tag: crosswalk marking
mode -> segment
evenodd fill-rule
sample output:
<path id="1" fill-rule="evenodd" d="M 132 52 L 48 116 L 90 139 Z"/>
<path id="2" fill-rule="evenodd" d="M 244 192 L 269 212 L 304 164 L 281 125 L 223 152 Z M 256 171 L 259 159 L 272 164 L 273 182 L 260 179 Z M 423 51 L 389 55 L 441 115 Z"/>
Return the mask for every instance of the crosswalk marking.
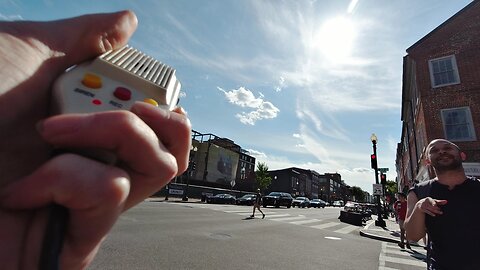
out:
<path id="1" fill-rule="evenodd" d="M 321 224 L 319 225 L 309 226 L 310 228 L 323 229 L 335 226 L 341 224 L 337 222 L 330 222 L 328 223 Z"/>
<path id="2" fill-rule="evenodd" d="M 290 217 L 280 218 L 276 218 L 271 220 L 278 221 L 287 221 L 296 220 L 303 219 L 304 221 L 305 217 L 306 216 L 301 215 L 299 216 Z"/>
<path id="3" fill-rule="evenodd" d="M 408 259 L 393 257 L 386 256 L 382 254 L 381 254 L 379 258 L 384 261 L 386 262 L 390 262 L 394 263 L 403 264 L 414 266 L 420 266 L 418 267 L 425 266 L 426 266 L 425 262 L 417 260 Z"/>
<path id="4" fill-rule="evenodd" d="M 268 215 L 266 213 L 266 218 L 270 219 L 275 218 L 283 217 L 292 216 L 289 214 L 284 214 Z"/>
<path id="5" fill-rule="evenodd" d="M 384 267 L 379 267 L 379 270 L 400 270 L 396 268 Z"/>
<path id="6" fill-rule="evenodd" d="M 414 257 L 418 259 L 426 259 L 426 257 L 424 254 L 420 253 L 414 249 L 411 249 L 415 252 L 410 252 L 406 250 L 393 249 L 389 249 L 384 253 L 388 254 L 395 255 L 409 256 Z"/>
<path id="7" fill-rule="evenodd" d="M 266 219 L 273 221 L 283 222 L 296 225 L 304 225 L 311 228 L 316 229 L 325 229 L 339 225 L 343 225 L 346 227 L 338 228 L 334 232 L 342 234 L 346 234 L 351 233 L 358 229 L 358 226 L 344 224 L 338 222 L 334 222 L 320 223 L 324 220 L 312 218 L 309 218 L 304 215 L 294 215 L 286 213 L 278 213 L 282 211 L 270 211 L 264 208 L 265 218 Z M 231 214 L 235 214 L 243 216 L 250 216 L 252 212 L 250 207 L 243 207 L 240 209 L 234 209 L 229 205 L 211 205 L 207 204 L 205 205 L 195 205 L 196 207 L 218 211 Z M 257 215 L 261 215 L 260 211 Z"/>
<path id="8" fill-rule="evenodd" d="M 420 269 L 425 269 L 426 265 L 424 261 L 426 257 L 423 251 L 419 248 L 415 248 L 411 251 L 407 250 L 400 250 L 396 243 L 387 243 L 383 242 L 382 245 L 381 251 L 379 255 L 379 270 L 392 270 L 397 269 L 386 266 L 386 263 L 394 263 L 398 265 L 404 265 L 403 269 L 412 269 L 412 267 L 417 267 Z M 395 256 L 388 256 L 393 255 Z"/>
<path id="9" fill-rule="evenodd" d="M 358 227 L 357 226 L 349 225 L 347 226 L 346 226 L 342 228 L 335 231 L 333 231 L 337 233 L 346 234 L 352 232 L 358 229 Z"/>
<path id="10" fill-rule="evenodd" d="M 223 210 L 223 212 L 230 213 L 252 213 L 252 210 L 247 210 L 243 209 L 245 210 Z"/>
<path id="11" fill-rule="evenodd" d="M 289 222 L 289 223 L 297 225 L 302 225 L 312 223 L 321 222 L 321 220 L 317 219 L 306 219 L 308 220 L 295 221 Z"/>

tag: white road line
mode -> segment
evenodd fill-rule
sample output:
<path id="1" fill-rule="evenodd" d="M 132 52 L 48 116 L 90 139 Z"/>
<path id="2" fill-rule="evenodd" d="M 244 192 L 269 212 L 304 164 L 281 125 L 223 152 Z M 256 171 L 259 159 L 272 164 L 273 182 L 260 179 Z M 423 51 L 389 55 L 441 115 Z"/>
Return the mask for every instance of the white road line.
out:
<path id="1" fill-rule="evenodd" d="M 337 222 L 330 222 L 328 223 L 321 224 L 319 225 L 310 226 L 308 227 L 319 229 L 323 229 L 335 226 L 341 224 Z"/>
<path id="2" fill-rule="evenodd" d="M 379 270 L 381 270 L 385 268 L 385 261 L 383 255 L 386 251 L 387 243 L 383 242 L 382 241 L 382 246 L 379 256 Z"/>
<path id="3" fill-rule="evenodd" d="M 289 214 L 284 214 L 268 215 L 266 213 L 266 218 L 268 219 L 280 217 L 286 217 L 291 215 Z"/>
<path id="4" fill-rule="evenodd" d="M 400 264 L 412 266 L 425 267 L 426 263 L 420 260 L 414 259 L 405 259 L 403 258 L 386 256 L 387 253 L 405 256 L 409 256 L 411 253 L 407 252 L 403 252 L 398 250 L 393 250 L 394 244 L 388 244 L 384 242 L 382 244 L 382 248 L 379 257 L 379 270 L 391 270 L 394 268 L 385 267 L 385 263 L 387 262 Z"/>
<path id="5" fill-rule="evenodd" d="M 404 256 L 417 258 L 420 259 L 425 259 L 426 257 L 426 255 L 420 252 L 412 252 L 405 250 L 401 251 L 403 250 L 396 249 L 398 250 L 388 250 L 384 253 L 394 255 L 400 255 Z"/>
<path id="6" fill-rule="evenodd" d="M 279 221 L 287 221 L 305 219 L 305 216 L 301 216 L 302 215 L 298 216 L 292 217 L 278 218 L 272 219 L 270 220 Z"/>
<path id="7" fill-rule="evenodd" d="M 358 229 L 359 227 L 357 226 L 349 225 L 347 226 L 342 228 L 335 231 L 333 231 L 337 233 L 346 234 L 352 232 Z"/>
<path id="8" fill-rule="evenodd" d="M 301 225 L 305 224 L 319 222 L 323 220 L 315 219 L 309 219 L 307 220 L 297 221 L 289 222 L 289 223 L 297 225 Z"/>
<path id="9" fill-rule="evenodd" d="M 399 270 L 401 269 L 386 267 L 379 267 L 379 270 Z"/>
<path id="10" fill-rule="evenodd" d="M 385 262 L 389 262 L 394 263 L 408 265 L 412 266 L 425 267 L 426 265 L 426 263 L 422 261 L 413 259 L 404 259 L 402 258 L 385 256 L 384 254 L 380 254 L 380 256 L 379 258 Z"/>
<path id="11" fill-rule="evenodd" d="M 252 213 L 252 210 L 248 211 L 249 210 L 223 210 L 223 212 L 230 213 Z"/>

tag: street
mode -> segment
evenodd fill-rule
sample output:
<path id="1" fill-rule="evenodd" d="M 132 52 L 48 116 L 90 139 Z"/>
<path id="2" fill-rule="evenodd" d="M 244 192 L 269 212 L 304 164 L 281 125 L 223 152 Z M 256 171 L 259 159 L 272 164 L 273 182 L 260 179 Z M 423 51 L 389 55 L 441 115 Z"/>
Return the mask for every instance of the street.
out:
<path id="1" fill-rule="evenodd" d="M 360 236 L 358 230 L 362 227 L 341 223 L 338 219 L 340 208 L 328 207 L 323 209 L 305 208 L 261 208 L 267 215 L 263 221 L 259 212 L 253 220 L 248 218 L 253 207 L 247 206 L 221 205 L 194 203 L 177 203 L 158 201 L 146 201 L 123 215 L 102 246 L 96 258 L 89 269 L 377 269 L 381 270 L 394 269 L 425 269 L 426 265 L 422 260 L 426 251 L 417 246 L 413 251 L 402 250 L 394 243 L 387 243 Z"/>

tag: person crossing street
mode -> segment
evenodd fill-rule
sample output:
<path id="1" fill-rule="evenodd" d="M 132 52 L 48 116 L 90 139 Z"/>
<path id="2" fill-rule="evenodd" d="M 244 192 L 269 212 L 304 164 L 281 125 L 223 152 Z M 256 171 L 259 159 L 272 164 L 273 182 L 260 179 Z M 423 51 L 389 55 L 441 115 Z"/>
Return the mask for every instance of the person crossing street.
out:
<path id="1" fill-rule="evenodd" d="M 258 209 L 262 214 L 262 219 L 266 218 L 265 217 L 265 214 L 263 212 L 260 208 L 262 196 L 261 195 L 260 189 L 257 189 L 257 191 L 255 201 L 253 205 L 253 212 L 251 216 L 249 217 L 254 218 L 255 214 L 255 210 Z"/>

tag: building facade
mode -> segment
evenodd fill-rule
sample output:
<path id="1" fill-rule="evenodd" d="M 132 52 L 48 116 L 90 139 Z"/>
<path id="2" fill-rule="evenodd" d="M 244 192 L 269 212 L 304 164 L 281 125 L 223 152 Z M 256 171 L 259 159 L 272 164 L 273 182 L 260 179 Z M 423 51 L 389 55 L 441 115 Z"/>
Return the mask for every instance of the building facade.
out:
<path id="1" fill-rule="evenodd" d="M 464 164 L 467 174 L 480 176 L 480 140 L 476 137 L 480 135 L 480 1 L 474 1 L 464 8 L 407 49 L 407 54 L 403 60 L 402 99 L 402 109 L 401 113 L 402 127 L 401 141 L 397 146 L 396 166 L 398 178 L 399 188 L 405 190 L 416 181 L 423 181 L 434 177 L 434 171 L 425 164 L 425 148 L 431 140 L 438 138 L 447 139 L 457 144 L 467 155 L 467 159 Z"/>
<path id="2" fill-rule="evenodd" d="M 339 173 L 331 173 L 319 174 L 318 172 L 311 170 L 292 167 L 287 169 L 269 171 L 269 174 L 272 178 L 272 183 L 266 191 L 266 193 L 273 191 L 286 192 L 295 197 L 300 196 L 304 196 L 313 199 L 319 198 L 327 202 L 331 202 L 338 200 L 347 201 L 351 199 L 351 192 L 350 187 L 343 182 Z"/>
<path id="3" fill-rule="evenodd" d="M 251 192 L 256 188 L 255 175 L 255 165 L 256 159 L 238 145 L 231 140 L 226 138 L 222 138 L 210 133 L 204 134 L 192 130 L 192 149 L 190 153 L 190 164 L 195 164 L 195 166 L 190 165 L 188 170 L 181 176 L 181 182 L 197 185 L 228 189 L 237 189 Z"/>

